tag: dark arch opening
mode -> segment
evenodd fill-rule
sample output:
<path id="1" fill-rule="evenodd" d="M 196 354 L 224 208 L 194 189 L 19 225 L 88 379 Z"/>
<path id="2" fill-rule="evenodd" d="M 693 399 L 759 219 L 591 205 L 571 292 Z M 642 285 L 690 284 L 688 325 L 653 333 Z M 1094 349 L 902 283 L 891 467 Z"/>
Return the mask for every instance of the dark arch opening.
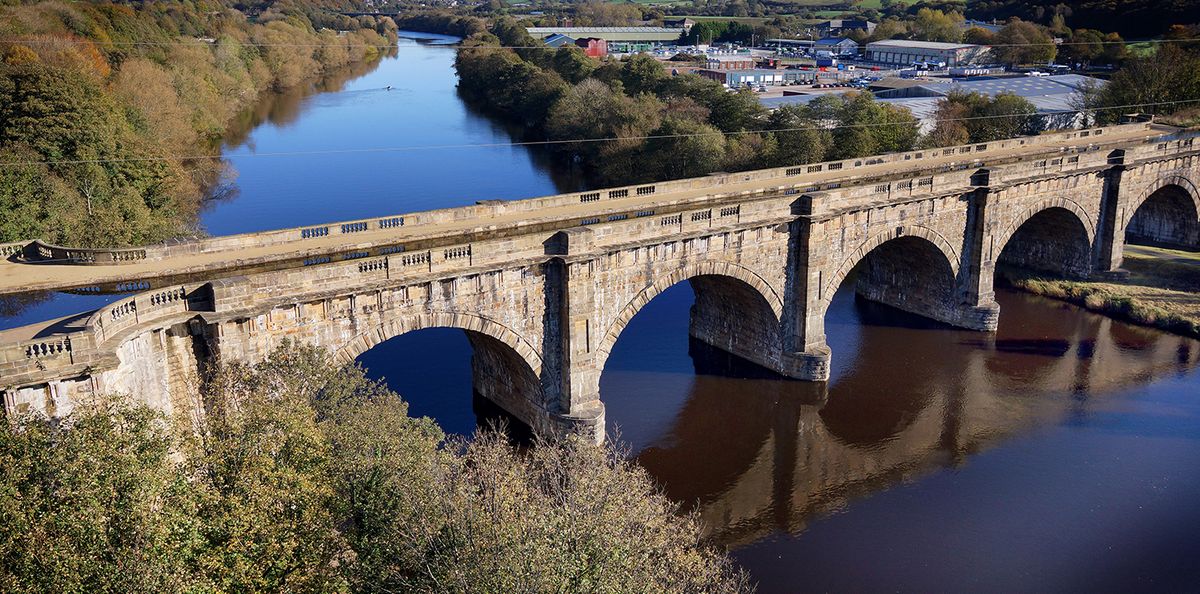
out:
<path id="1" fill-rule="evenodd" d="M 730 276 L 707 274 L 695 276 L 664 289 L 643 306 L 624 327 L 620 327 L 608 357 L 604 360 L 602 372 L 624 344 L 645 338 L 641 334 L 644 320 L 664 315 L 650 313 L 669 303 L 675 308 L 683 308 L 686 302 L 688 337 L 700 345 L 712 347 L 716 352 L 699 352 L 706 366 L 728 364 L 740 374 L 753 373 L 750 368 L 733 360 L 737 359 L 774 376 L 769 369 L 780 350 L 780 323 L 770 303 L 758 290 L 746 282 Z"/>
<path id="2" fill-rule="evenodd" d="M 885 242 L 873 249 L 856 264 L 843 283 L 853 281 L 858 297 L 940 322 L 953 323 L 959 313 L 954 296 L 954 272 L 944 253 L 933 243 L 923 238 L 912 236 L 902 236 Z M 908 319 L 900 316 L 898 320 Z"/>
<path id="3" fill-rule="evenodd" d="M 1074 213 L 1062 207 L 1051 207 L 1037 213 L 1021 224 L 1002 248 L 996 264 L 1042 273 L 1046 273 L 1065 278 L 1084 278 L 1090 274 L 1090 244 L 1086 227 Z"/>
<path id="4" fill-rule="evenodd" d="M 778 378 L 773 372 L 745 357 L 737 356 L 746 349 L 759 348 L 761 354 L 779 353 L 778 322 L 768 300 L 747 283 L 731 277 L 708 275 L 695 277 L 668 287 L 643 306 L 622 329 L 601 368 L 600 396 L 605 405 L 608 431 L 618 430 L 621 439 L 637 452 L 648 446 L 662 428 L 670 423 L 681 404 L 694 399 L 697 386 L 720 382 L 720 378 Z"/>
<path id="5" fill-rule="evenodd" d="M 734 348 L 751 348 L 759 341 L 747 342 L 751 333 L 769 336 L 762 345 L 777 338 L 779 323 L 769 302 L 753 286 L 732 277 L 707 275 L 674 284 L 647 302 L 622 330 L 602 368 L 599 397 L 605 402 L 607 429 L 660 481 L 670 497 L 689 506 L 719 499 L 733 485 L 740 483 L 750 470 L 766 464 L 768 484 L 771 476 L 770 437 L 775 430 L 794 435 L 799 403 L 818 402 L 823 395 L 823 383 L 788 381 L 768 369 L 699 339 L 729 338 Z M 755 494 L 770 503 L 772 495 L 769 489 Z M 778 342 L 769 349 L 779 350 Z"/>
<path id="6" fill-rule="evenodd" d="M 1177 185 L 1167 185 L 1151 194 L 1135 211 L 1125 229 L 1125 242 L 1129 244 L 1149 245 L 1179 249 L 1195 250 L 1200 249 L 1200 216 L 1191 197 L 1185 189 Z"/>
<path id="7" fill-rule="evenodd" d="M 356 361 L 366 369 L 368 377 L 382 381 L 409 403 L 409 415 L 431 417 L 449 434 L 469 435 L 477 429 L 504 425 L 511 436 L 517 439 L 527 439 L 533 433 L 525 419 L 531 419 L 542 392 L 538 378 L 525 360 L 510 346 L 495 338 L 475 331 L 453 328 L 435 327 L 406 332 L 376 345 L 357 357 Z"/>

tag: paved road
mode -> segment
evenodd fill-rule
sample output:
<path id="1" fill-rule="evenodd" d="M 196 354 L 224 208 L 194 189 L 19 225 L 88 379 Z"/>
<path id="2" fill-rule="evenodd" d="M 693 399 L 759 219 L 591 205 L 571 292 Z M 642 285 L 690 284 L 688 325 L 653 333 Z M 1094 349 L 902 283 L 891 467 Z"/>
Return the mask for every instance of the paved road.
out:
<path id="1" fill-rule="evenodd" d="M 709 189 L 663 192 L 648 196 L 609 200 L 598 203 L 575 203 L 528 212 L 501 214 L 486 220 L 477 219 L 365 231 L 350 235 L 332 234 L 328 236 L 260 247 L 233 249 L 200 254 L 177 256 L 162 260 L 149 260 L 107 265 L 30 264 L 0 261 L 0 294 L 34 290 L 51 290 L 136 280 L 200 273 L 216 278 L 233 274 L 248 261 L 282 262 L 304 256 L 300 251 L 334 253 L 371 246 L 396 244 L 420 238 L 453 236 L 485 227 L 509 227 L 525 222 L 554 220 L 563 222 L 563 228 L 576 226 L 580 219 L 609 212 L 621 212 L 676 203 L 683 199 L 701 198 L 716 191 L 726 193 L 754 190 L 769 182 L 758 181 L 725 184 Z M 788 182 L 801 184 L 832 181 L 840 176 L 849 177 L 896 174 L 911 170 L 918 164 L 923 168 L 982 157 L 989 161 L 1028 153 L 1029 147 L 1018 146 L 992 150 L 982 154 L 929 156 L 921 161 L 904 161 L 861 166 L 833 175 L 826 171 L 789 177 Z M 1138 141 L 1161 135 L 1166 129 L 1112 129 L 1100 140 L 1105 143 Z M 1038 153 L 1087 143 L 1079 139 L 1065 139 L 1038 146 Z"/>

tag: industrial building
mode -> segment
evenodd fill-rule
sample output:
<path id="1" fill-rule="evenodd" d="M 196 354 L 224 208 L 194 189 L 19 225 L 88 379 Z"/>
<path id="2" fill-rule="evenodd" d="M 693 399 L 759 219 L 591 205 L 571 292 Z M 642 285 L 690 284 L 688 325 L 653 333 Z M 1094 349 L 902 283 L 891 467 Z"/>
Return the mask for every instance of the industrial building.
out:
<path id="1" fill-rule="evenodd" d="M 746 70 L 755 68 L 755 62 L 753 57 L 748 55 L 708 55 L 706 58 L 706 68 L 710 70 Z"/>
<path id="2" fill-rule="evenodd" d="M 543 40 L 547 47 L 556 48 L 573 45 L 582 48 L 585 54 L 594 58 L 601 58 L 607 55 L 608 51 L 607 41 L 597 38 L 585 38 L 575 39 L 566 35 L 556 33 L 545 37 Z"/>
<path id="3" fill-rule="evenodd" d="M 797 82 L 811 80 L 815 74 L 811 72 L 795 70 L 752 69 L 742 70 L 710 70 L 704 69 L 696 72 L 701 76 L 727 85 L 731 88 L 750 86 L 754 87 L 763 86 L 774 86 L 792 84 Z"/>
<path id="4" fill-rule="evenodd" d="M 881 40 L 867 44 L 865 60 L 872 62 L 901 66 L 927 62 L 932 63 L 942 62 L 949 66 L 967 65 L 985 63 L 990 56 L 990 49 L 984 46 L 970 44 L 904 40 Z"/>
<path id="5" fill-rule="evenodd" d="M 877 25 L 876 23 L 863 19 L 833 19 L 817 24 L 816 28 L 819 34 L 826 37 L 839 36 L 852 31 L 861 31 L 869 34 L 873 33 Z"/>
<path id="6" fill-rule="evenodd" d="M 555 34 L 567 36 L 574 39 L 591 38 L 602 39 L 608 42 L 646 42 L 669 43 L 677 41 L 683 32 L 684 28 L 666 27 L 528 27 L 527 32 L 536 39 L 544 39 Z"/>
<path id="7" fill-rule="evenodd" d="M 826 51 L 833 55 L 840 56 L 857 54 L 860 45 L 852 39 L 844 38 L 823 38 L 815 42 L 813 46 L 814 51 Z"/>
<path id="8" fill-rule="evenodd" d="M 1052 126 L 1057 128 L 1074 127 L 1078 122 L 1077 107 L 1081 91 L 1087 87 L 1103 85 L 1105 81 L 1074 74 L 1043 77 L 1009 76 L 953 81 L 944 80 L 925 82 L 917 85 L 875 93 L 881 101 L 908 108 L 922 123 L 923 130 L 931 129 L 935 123 L 934 117 L 938 102 L 953 91 L 969 93 L 974 92 L 990 96 L 1004 92 L 1016 94 L 1030 102 L 1040 116 L 1055 120 Z"/>

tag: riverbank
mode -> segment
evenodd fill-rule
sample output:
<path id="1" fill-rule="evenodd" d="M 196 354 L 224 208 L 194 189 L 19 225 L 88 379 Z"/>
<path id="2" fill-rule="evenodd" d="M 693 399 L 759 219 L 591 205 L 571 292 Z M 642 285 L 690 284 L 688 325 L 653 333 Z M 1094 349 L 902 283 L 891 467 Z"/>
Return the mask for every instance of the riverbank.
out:
<path id="1" fill-rule="evenodd" d="M 395 24 L 389 19 L 263 14 L 252 20 L 236 10 L 205 11 L 177 1 L 137 7 L 80 3 L 64 7 L 47 1 L 0 8 L 0 35 L 10 42 L 0 49 L 0 164 L 0 209 L 9 215 L 0 220 L 0 242 L 39 238 L 56 244 L 86 247 L 117 247 L 144 245 L 201 232 L 195 222 L 201 205 L 224 174 L 224 163 L 215 156 L 240 115 L 267 94 L 283 91 L 350 64 L 375 61 L 396 43 Z"/>
<path id="2" fill-rule="evenodd" d="M 1194 338 L 1200 338 L 1200 253 L 1145 246 L 1130 245 L 1126 248 L 1123 268 L 1129 272 L 1128 277 L 1103 282 L 1051 279 L 1009 271 L 1002 272 L 1004 281 L 1016 288 L 1038 295 L 1066 301 L 1112 317 Z"/>

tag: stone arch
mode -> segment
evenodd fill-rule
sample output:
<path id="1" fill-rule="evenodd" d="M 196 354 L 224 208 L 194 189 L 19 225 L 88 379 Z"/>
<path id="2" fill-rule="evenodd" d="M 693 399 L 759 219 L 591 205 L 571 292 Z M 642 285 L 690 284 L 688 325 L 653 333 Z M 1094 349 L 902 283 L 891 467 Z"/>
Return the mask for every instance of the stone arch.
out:
<path id="1" fill-rule="evenodd" d="M 998 264 L 1003 260 L 1019 267 L 1070 276 L 1085 277 L 1090 275 L 1092 250 L 1096 240 L 1096 223 L 1086 210 L 1073 200 L 1057 197 L 1040 200 L 1024 210 L 1021 214 L 1010 221 L 1008 226 L 999 234 L 994 236 L 989 249 L 989 259 Z M 1072 237 L 1071 226 L 1083 231 L 1082 244 L 1075 241 L 1078 237 Z M 1043 221 L 1042 225 L 1027 226 L 1034 220 Z M 1057 230 L 1046 225 L 1058 225 Z M 1015 242 L 1019 235 L 1024 240 Z"/>
<path id="2" fill-rule="evenodd" d="M 995 236 L 995 240 L 992 244 L 996 250 L 990 255 L 993 260 L 997 259 L 1013 235 L 1022 225 L 1041 212 L 1053 208 L 1065 209 L 1075 215 L 1086 231 L 1089 246 L 1094 245 L 1096 234 L 1096 226 L 1091 216 L 1076 202 L 1066 198 L 1056 197 L 1044 199 L 1032 205 L 1011 221 L 1001 234 Z"/>
<path id="3" fill-rule="evenodd" d="M 1157 183 L 1148 188 L 1125 208 L 1122 214 L 1122 219 L 1120 223 L 1120 231 L 1122 235 L 1138 209 L 1154 194 L 1163 189 L 1173 186 L 1180 188 L 1190 199 L 1197 213 L 1200 214 L 1200 190 L 1194 182 L 1184 175 L 1172 175 L 1159 179 Z"/>
<path id="4" fill-rule="evenodd" d="M 512 349 L 529 367 L 535 376 L 541 376 L 542 360 L 537 350 L 514 331 L 501 323 L 479 315 L 460 312 L 444 311 L 440 312 L 434 311 L 412 316 L 405 316 L 390 320 L 369 331 L 359 334 L 334 351 L 334 360 L 340 364 L 350 364 L 360 355 L 376 345 L 394 337 L 410 332 L 430 328 L 455 328 L 478 333 L 496 340 Z"/>
<path id="5" fill-rule="evenodd" d="M 879 233 L 867 240 L 846 257 L 837 271 L 826 284 L 823 294 L 824 307 L 827 307 L 833 296 L 849 274 L 868 254 L 889 241 L 906 237 L 922 239 L 928 242 L 944 255 L 951 271 L 952 278 L 957 278 L 961 258 L 958 251 L 944 236 L 930 228 L 918 225 L 904 225 L 888 231 Z"/>
<path id="6" fill-rule="evenodd" d="M 622 332 L 637 313 L 648 303 L 665 290 L 679 283 L 693 278 L 708 276 L 732 278 L 745 284 L 766 301 L 777 322 L 782 318 L 784 304 L 781 295 L 768 282 L 755 272 L 739 264 L 720 261 L 704 261 L 690 263 L 666 276 L 657 278 L 640 292 L 627 304 L 610 324 L 606 333 L 597 347 L 596 369 L 602 370 L 607 359 Z"/>
<path id="7" fill-rule="evenodd" d="M 1173 175 L 1164 178 L 1145 191 L 1121 211 L 1121 220 L 1117 232 L 1122 240 L 1193 249 L 1200 247 L 1200 193 L 1192 181 L 1181 175 Z"/>

